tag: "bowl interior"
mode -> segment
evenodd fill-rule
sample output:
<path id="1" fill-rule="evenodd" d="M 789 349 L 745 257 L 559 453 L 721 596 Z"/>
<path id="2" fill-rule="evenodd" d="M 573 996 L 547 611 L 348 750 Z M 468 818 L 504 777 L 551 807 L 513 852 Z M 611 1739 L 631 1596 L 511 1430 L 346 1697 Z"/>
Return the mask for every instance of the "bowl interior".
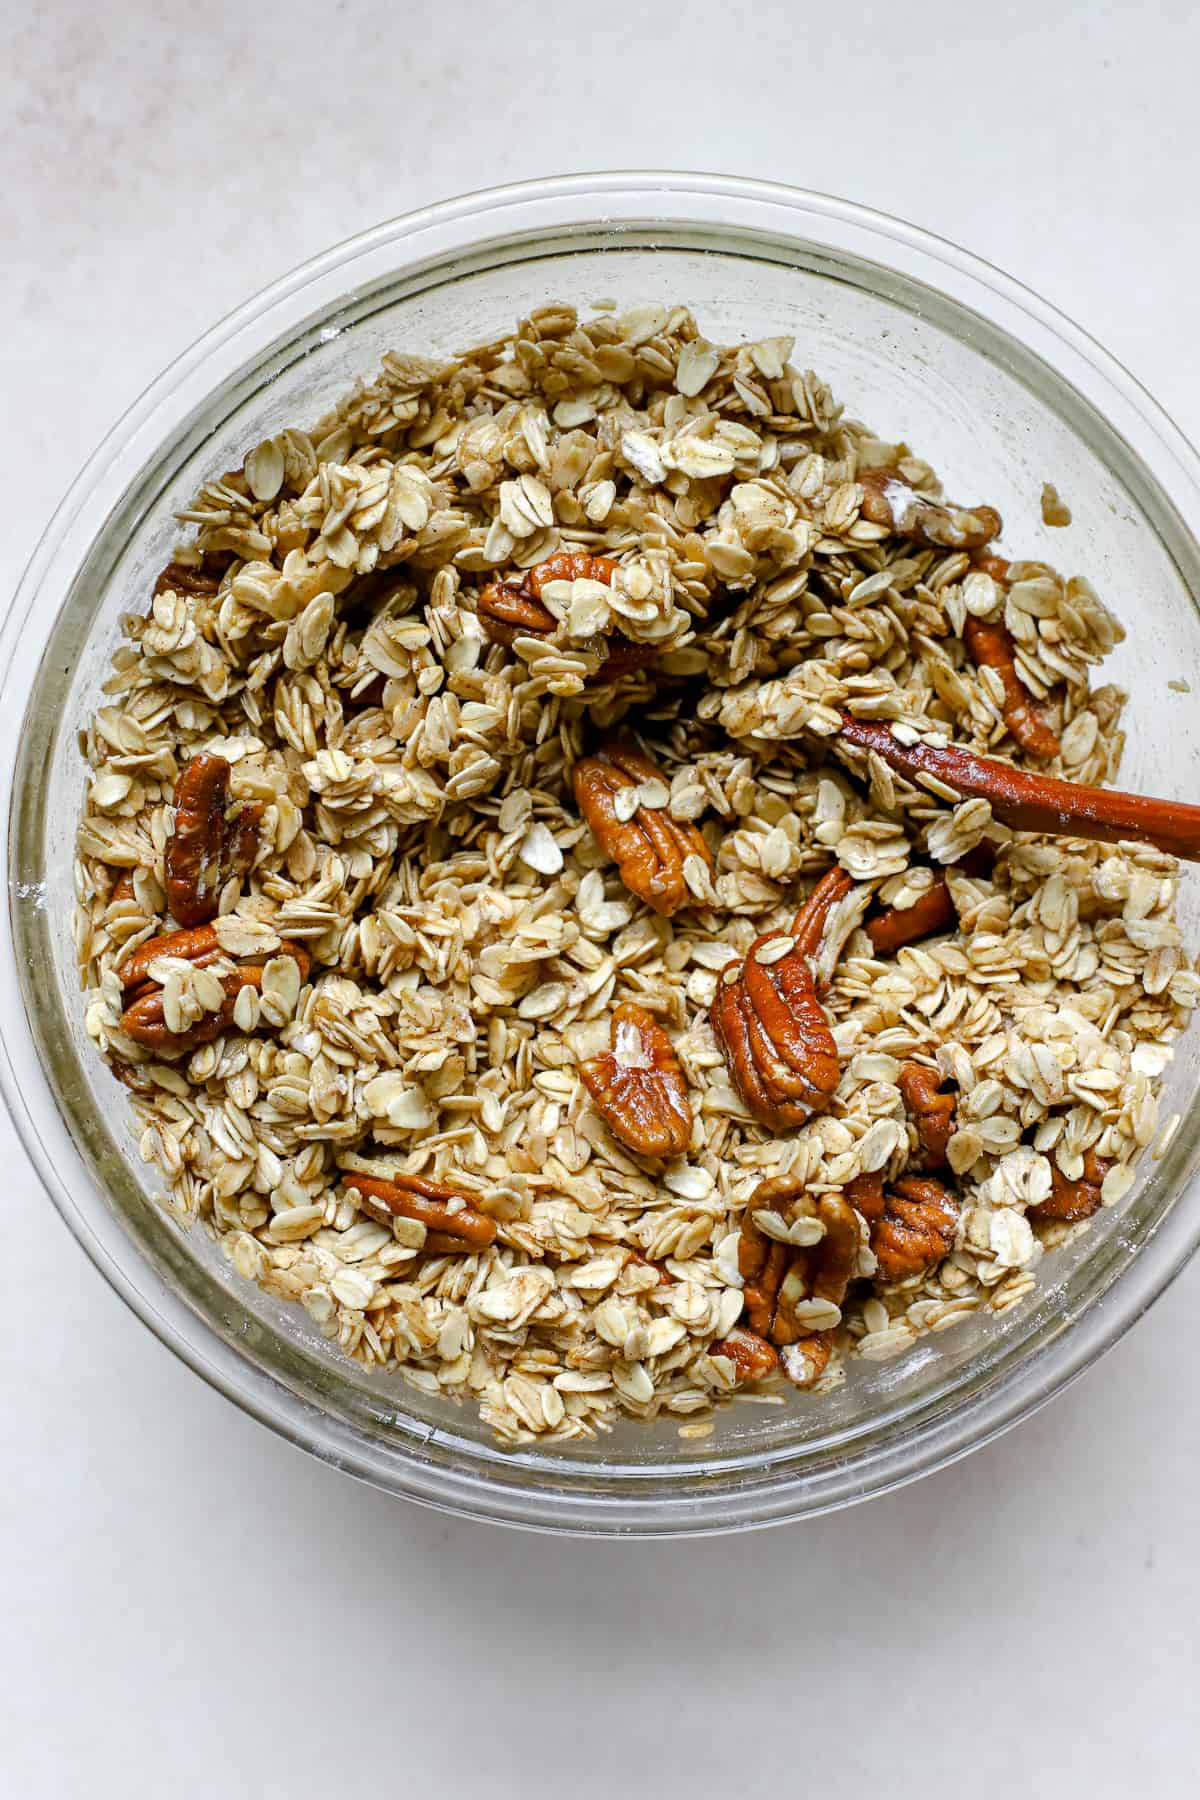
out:
<path id="1" fill-rule="evenodd" d="M 1200 745 L 1189 722 L 1189 697 L 1167 683 L 1200 662 L 1197 549 L 1167 499 L 1118 432 L 1044 361 L 959 301 L 883 266 L 815 243 L 650 220 L 614 231 L 590 226 L 495 240 L 361 285 L 290 330 L 186 416 L 131 484 L 82 558 L 50 632 L 21 736 L 14 786 L 13 923 L 26 1008 L 62 1116 L 104 1202 L 161 1277 L 216 1333 L 300 1399 L 351 1430 L 382 1472 L 392 1456 L 486 1474 L 549 1497 L 636 1492 L 737 1496 L 787 1474 L 805 1479 L 921 1429 L 1042 1352 L 1081 1310 L 1096 1304 L 1181 1194 L 1196 1164 L 1200 1125 L 1196 1034 L 1187 1037 L 1167 1077 L 1161 1115 L 1183 1120 L 1164 1158 L 1145 1161 L 1138 1188 L 1119 1214 L 1103 1213 L 1083 1241 L 1046 1259 L 1033 1295 L 1001 1318 L 986 1313 L 920 1344 L 898 1363 L 852 1365 L 846 1385 L 830 1396 L 725 1408 L 704 1444 L 681 1443 L 674 1419 L 653 1427 L 625 1425 L 595 1445 L 514 1453 L 498 1451 L 470 1412 L 416 1393 L 395 1376 L 368 1376 L 316 1336 L 302 1310 L 282 1306 L 236 1276 L 201 1231 L 182 1236 L 153 1202 L 153 1180 L 138 1159 L 121 1090 L 85 1039 L 71 936 L 73 830 L 84 776 L 75 730 L 97 705 L 123 611 L 143 609 L 152 581 L 180 534 L 172 516 L 204 477 L 238 464 L 249 447 L 287 424 L 311 422 L 390 347 L 438 355 L 496 335 L 544 301 L 687 301 L 712 339 L 793 334 L 797 361 L 827 379 L 849 412 L 929 458 L 956 500 L 997 504 L 1006 519 L 1005 547 L 1087 575 L 1123 619 L 1129 634 L 1102 674 L 1129 691 L 1126 785 L 1171 796 L 1200 792 Z M 1049 479 L 1069 502 L 1075 522 L 1064 532 L 1043 526 L 1038 496 Z M 1184 884 L 1184 931 L 1195 938 L 1197 896 Z"/>

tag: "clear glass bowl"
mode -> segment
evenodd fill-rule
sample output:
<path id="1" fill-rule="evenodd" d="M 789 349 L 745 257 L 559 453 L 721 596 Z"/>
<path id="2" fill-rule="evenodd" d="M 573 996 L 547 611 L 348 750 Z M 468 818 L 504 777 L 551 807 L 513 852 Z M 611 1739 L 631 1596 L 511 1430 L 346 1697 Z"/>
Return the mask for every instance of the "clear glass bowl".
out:
<path id="1" fill-rule="evenodd" d="M 239 463 L 246 448 L 290 422 L 312 420 L 390 346 L 438 354 L 496 334 L 545 300 L 689 301 L 713 338 L 794 333 L 799 361 L 818 370 L 853 413 L 930 457 L 957 498 L 999 505 L 1013 550 L 1085 571 L 1124 618 L 1130 633 L 1109 668 L 1130 693 L 1127 785 L 1170 796 L 1200 793 L 1200 742 L 1169 676 L 1200 668 L 1200 553 L 1185 521 L 1200 519 L 1200 462 L 1180 433 L 1125 371 L 1052 308 L 988 266 L 909 226 L 832 199 L 740 179 L 641 174 L 571 177 L 475 195 L 386 224 L 315 259 L 221 322 L 152 386 L 96 453 L 53 519 L 16 596 L 3 641 L 2 735 L 11 894 L 0 971 L 3 1087 L 20 1135 L 53 1201 L 97 1267 L 166 1344 L 247 1411 L 330 1462 L 391 1491 L 467 1514 L 552 1530 L 649 1535 L 738 1528 L 818 1512 L 882 1491 L 963 1455 L 1045 1401 L 1113 1343 L 1181 1268 L 1200 1237 L 1200 1207 L 1189 1188 L 1200 1148 L 1196 1033 L 1189 1035 L 1169 1074 L 1163 1112 L 1182 1115 L 1176 1136 L 1118 1215 L 1103 1212 L 1081 1242 L 1046 1259 L 1034 1294 L 1003 1318 L 979 1317 L 887 1365 L 858 1364 L 835 1395 L 724 1409 L 703 1445 L 682 1444 L 675 1426 L 624 1426 L 592 1447 L 501 1452 L 469 1411 L 431 1401 L 393 1377 L 366 1374 L 314 1335 L 302 1310 L 283 1307 L 235 1276 L 201 1231 L 182 1236 L 157 1207 L 127 1128 L 124 1095 L 85 1039 L 70 936 L 73 833 L 83 776 L 75 729 L 95 705 L 124 609 L 140 607 L 178 532 L 171 516 L 205 475 Z M 1071 530 L 1046 533 L 1037 504 L 1043 480 L 1055 481 L 1075 514 Z M 1197 897 L 1189 881 L 1183 895 L 1184 928 L 1197 940 Z"/>

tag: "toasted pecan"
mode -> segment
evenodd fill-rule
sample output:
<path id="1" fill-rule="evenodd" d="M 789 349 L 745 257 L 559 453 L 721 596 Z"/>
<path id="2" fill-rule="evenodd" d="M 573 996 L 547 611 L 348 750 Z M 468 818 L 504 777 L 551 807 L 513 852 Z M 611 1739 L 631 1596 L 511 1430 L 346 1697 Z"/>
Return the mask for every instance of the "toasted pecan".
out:
<path id="1" fill-rule="evenodd" d="M 227 817 L 231 768 L 223 757 L 202 754 L 191 757 L 180 772 L 174 788 L 174 827 L 164 849 L 165 885 L 171 912 L 181 926 L 192 927 L 208 923 L 218 911 L 222 886 L 233 875 L 246 873 L 255 860 L 262 807 L 258 802 L 244 802 L 232 817 Z"/>
<path id="2" fill-rule="evenodd" d="M 905 1175 L 886 1189 L 883 1215 L 871 1226 L 870 1244 L 877 1260 L 879 1277 L 886 1282 L 900 1282 L 922 1272 L 944 1259 L 954 1245 L 960 1208 L 945 1184 L 933 1176 Z"/>
<path id="3" fill-rule="evenodd" d="M 790 946 L 777 953 L 783 934 L 771 932 L 755 940 L 743 962 L 730 964 L 719 979 L 709 1017 L 734 1083 L 747 1107 L 760 1122 L 777 1130 L 795 1128 L 828 1105 L 840 1079 L 840 1065 L 830 1025 L 819 998 L 810 959 L 817 954 L 828 915 L 854 885 L 839 867 L 825 875 L 794 921 Z"/>
<path id="4" fill-rule="evenodd" d="M 580 1063 L 580 1075 L 593 1101 L 615 1135 L 631 1149 L 645 1156 L 664 1157 L 684 1154 L 690 1142 L 693 1121 L 686 1080 L 667 1033 L 648 1011 L 632 1002 L 617 1006 L 611 1018 L 611 1049 Z"/>
<path id="5" fill-rule="evenodd" d="M 476 611 L 492 641 L 511 647 L 519 637 L 552 637 L 558 627 L 558 620 L 541 599 L 542 591 L 550 582 L 589 579 L 611 587 L 619 565 L 611 558 L 580 552 L 559 552 L 527 570 L 518 581 L 491 581 L 480 591 Z M 607 680 L 651 664 L 659 653 L 654 645 L 636 644 L 617 631 L 607 641 L 606 653 L 594 680 Z"/>
<path id="6" fill-rule="evenodd" d="M 550 637 L 558 626 L 555 616 L 538 600 L 527 584 L 496 581 L 488 584 L 481 590 L 477 604 L 478 614 L 491 641 L 510 647 L 521 636 Z"/>
<path id="7" fill-rule="evenodd" d="M 847 1200 L 869 1225 L 882 1216 L 885 1204 L 884 1191 L 884 1176 L 882 1171 L 873 1171 L 856 1176 L 847 1184 L 844 1193 Z"/>
<path id="8" fill-rule="evenodd" d="M 822 1300 L 840 1308 L 856 1270 L 861 1232 L 854 1211 L 842 1195 L 827 1194 L 811 1200 L 802 1182 L 786 1176 L 760 1182 L 743 1214 L 738 1247 L 739 1272 L 742 1276 L 746 1320 L 752 1330 L 781 1348 L 806 1336 L 811 1328 L 797 1318 L 797 1308 L 805 1301 Z M 797 1210 L 823 1226 L 823 1236 L 814 1244 L 800 1245 L 783 1242 L 764 1231 L 756 1215 L 773 1212 L 784 1221 Z"/>
<path id="9" fill-rule="evenodd" d="M 785 1347 L 780 1354 L 780 1366 L 784 1376 L 795 1386 L 803 1389 L 812 1388 L 825 1372 L 832 1355 L 837 1336 L 837 1328 L 831 1328 L 820 1332 L 808 1334 Z"/>
<path id="10" fill-rule="evenodd" d="M 956 927 L 958 919 L 947 877 L 949 871 L 976 879 L 991 879 L 996 861 L 996 845 L 985 839 L 949 865 L 947 872 L 935 870 L 931 884 L 912 905 L 905 907 L 886 907 L 865 923 L 865 928 L 877 956 L 892 955 L 905 946 Z"/>
<path id="11" fill-rule="evenodd" d="M 152 592 L 153 597 L 168 591 L 194 597 L 211 597 L 216 595 L 225 572 L 235 559 L 232 553 L 208 551 L 203 554 L 198 563 L 169 562 L 156 578 Z"/>
<path id="12" fill-rule="evenodd" d="M 758 1333 L 743 1326 L 734 1326 L 725 1337 L 712 1343 L 709 1348 L 710 1355 L 726 1357 L 732 1363 L 738 1383 L 746 1383 L 764 1380 L 776 1371 L 779 1360 L 775 1350 L 769 1341 Z"/>
<path id="13" fill-rule="evenodd" d="M 630 792 L 652 782 L 660 783 L 665 794 L 668 787 L 658 767 L 630 742 L 613 738 L 575 765 L 572 782 L 577 803 L 600 847 L 616 862 L 619 875 L 628 890 L 665 917 L 696 901 L 687 879 L 687 860 L 694 857 L 707 877 L 713 874 L 714 859 L 701 832 L 693 824 L 676 821 L 665 805 L 649 805 L 640 799 L 629 817 L 621 816 Z"/>
<path id="14" fill-rule="evenodd" d="M 385 1222 L 396 1216 L 412 1220 L 426 1227 L 425 1250 L 438 1253 L 461 1253 L 485 1248 L 496 1240 L 496 1221 L 474 1209 L 450 1187 L 418 1176 L 394 1175 L 383 1178 L 346 1170 L 342 1177 L 345 1186 L 357 1191 L 364 1211 Z"/>
<path id="15" fill-rule="evenodd" d="M 939 501 L 917 491 L 894 466 L 860 472 L 858 480 L 863 492 L 861 517 L 919 545 L 960 550 L 977 550 L 999 535 L 1003 527 L 999 513 L 989 506 L 966 508 Z"/>
<path id="16" fill-rule="evenodd" d="M 955 1129 L 956 1098 L 953 1093 L 941 1093 L 942 1079 L 937 1071 L 914 1061 L 906 1061 L 900 1069 L 897 1084 L 906 1106 L 913 1118 L 928 1170 L 945 1164 L 947 1145 Z"/>
<path id="17" fill-rule="evenodd" d="M 867 921 L 864 927 L 878 956 L 893 955 L 904 946 L 949 929 L 956 923 L 956 913 L 945 876 L 938 873 L 930 886 L 912 905 L 903 908 L 889 907 Z"/>
<path id="18" fill-rule="evenodd" d="M 1064 1175 L 1055 1161 L 1051 1159 L 1051 1194 L 1046 1200 L 1028 1209 L 1027 1216 L 1031 1221 L 1058 1221 L 1074 1223 L 1091 1217 L 1102 1205 L 1102 1184 L 1112 1164 L 1089 1150 L 1084 1154 L 1082 1175 L 1074 1181 Z"/>
<path id="19" fill-rule="evenodd" d="M 133 992 L 127 969 L 121 973 L 132 996 L 120 1020 L 121 1029 L 134 1041 L 161 1056 L 178 1055 L 211 1041 L 233 1023 L 237 998 L 243 987 L 261 990 L 264 964 L 242 964 L 220 978 L 225 997 L 220 1009 L 205 1015 L 182 1033 L 172 1032 L 166 1025 L 163 988 L 149 979 Z M 221 952 L 202 947 L 190 956 L 180 945 L 186 937 L 206 943 L 205 931 L 164 934 L 143 944 L 130 962 L 140 959 L 141 970 L 158 956 L 183 956 L 199 968 L 212 963 Z M 301 982 L 307 980 L 311 965 L 309 953 L 302 945 L 283 940 L 271 956 L 288 956 L 298 964 Z"/>
<path id="20" fill-rule="evenodd" d="M 122 964 L 119 972 L 124 990 L 129 993 L 149 980 L 148 966 L 159 957 L 179 958 L 199 967 L 204 967 L 224 955 L 212 924 L 178 931 L 160 934 L 143 941 Z"/>
<path id="21" fill-rule="evenodd" d="M 1005 627 L 998 622 L 986 622 L 968 614 L 963 629 L 963 639 L 968 654 L 976 666 L 993 668 L 1003 687 L 1002 716 L 1011 736 L 1027 753 L 1048 761 L 1060 752 L 1059 740 L 1037 711 L 1032 698 L 1017 672 L 1014 641 Z"/>

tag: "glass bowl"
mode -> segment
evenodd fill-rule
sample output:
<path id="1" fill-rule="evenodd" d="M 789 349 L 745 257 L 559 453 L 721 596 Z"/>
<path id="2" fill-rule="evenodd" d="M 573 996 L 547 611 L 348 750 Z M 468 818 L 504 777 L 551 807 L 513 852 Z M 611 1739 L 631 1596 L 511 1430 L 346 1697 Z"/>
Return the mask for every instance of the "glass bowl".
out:
<path id="1" fill-rule="evenodd" d="M 1200 554 L 1186 522 L 1200 519 L 1200 462 L 1180 433 L 1126 372 L 1051 307 L 986 265 L 912 227 L 837 200 L 737 178 L 639 174 L 573 177 L 494 190 L 395 220 L 320 256 L 232 314 L 179 359 L 134 406 L 88 464 L 48 528 L 21 585 L 4 633 L 1 717 L 11 899 L 0 963 L 3 1087 L 18 1130 L 53 1202 L 103 1275 L 168 1346 L 248 1412 L 328 1461 L 393 1492 L 466 1514 L 551 1530 L 646 1535 L 734 1529 L 818 1512 L 878 1493 L 965 1454 L 1044 1402 L 1110 1346 L 1180 1270 L 1200 1236 L 1200 1207 L 1189 1188 L 1200 1148 L 1196 1033 L 1187 1036 L 1168 1075 L 1162 1113 L 1181 1120 L 1159 1161 L 1147 1157 L 1129 1202 L 1043 1263 L 1034 1293 L 1002 1317 L 978 1316 L 888 1364 L 857 1363 L 835 1394 L 724 1408 L 703 1444 L 681 1442 L 675 1423 L 624 1425 L 592 1446 L 501 1451 L 469 1410 L 428 1399 L 394 1376 L 369 1375 L 318 1338 L 301 1309 L 284 1307 L 236 1276 L 202 1232 L 182 1235 L 159 1208 L 127 1127 L 124 1095 L 85 1038 L 71 942 L 73 830 L 84 777 L 75 730 L 95 705 L 124 610 L 141 606 L 178 533 L 172 515 L 206 474 L 238 464 L 247 448 L 290 422 L 313 420 L 390 346 L 438 354 L 493 336 L 546 300 L 688 301 L 714 339 L 793 333 L 798 363 L 816 368 L 854 415 L 930 457 L 955 497 L 999 505 L 1013 550 L 1087 573 L 1124 618 L 1130 634 L 1106 670 L 1131 693 L 1125 785 L 1170 796 L 1200 793 L 1200 740 L 1171 677 L 1200 667 Z M 1043 481 L 1055 481 L 1074 512 L 1070 531 L 1046 532 L 1037 505 Z M 1195 942 L 1197 897 L 1184 883 L 1182 921 Z"/>

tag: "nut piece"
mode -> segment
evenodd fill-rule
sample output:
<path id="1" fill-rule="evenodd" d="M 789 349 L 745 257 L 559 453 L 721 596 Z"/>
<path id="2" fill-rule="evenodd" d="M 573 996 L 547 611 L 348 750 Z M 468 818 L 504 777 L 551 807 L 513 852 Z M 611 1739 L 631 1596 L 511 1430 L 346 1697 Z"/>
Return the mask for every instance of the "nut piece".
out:
<path id="1" fill-rule="evenodd" d="M 213 1040 L 233 1023 L 238 996 L 244 987 L 262 991 L 264 965 L 244 963 L 220 978 L 225 998 L 219 1009 L 202 1017 L 184 1032 L 173 1032 L 166 1026 L 163 988 L 149 979 L 136 989 L 121 1018 L 120 1027 L 132 1040 L 161 1056 L 176 1056 Z M 140 945 L 121 973 L 127 991 L 133 991 L 137 977 L 143 976 L 147 965 L 160 956 L 182 957 L 197 967 L 205 967 L 222 954 L 211 929 L 163 934 Z M 269 958 L 289 957 L 297 963 L 301 985 L 306 981 L 312 964 L 308 951 L 300 944 L 283 940 Z"/>
<path id="2" fill-rule="evenodd" d="M 525 579 L 533 595 L 539 599 L 545 586 L 554 581 L 590 579 L 610 587 L 618 569 L 614 559 L 582 552 L 560 552 L 545 559 L 527 572 Z"/>
<path id="3" fill-rule="evenodd" d="M 994 876 L 998 846 L 994 841 L 985 838 L 972 849 L 955 859 L 948 867 L 956 873 L 978 880 L 992 880 Z"/>
<path id="4" fill-rule="evenodd" d="M 749 1110 L 761 1123 L 775 1130 L 794 1129 L 828 1105 L 841 1077 L 834 1037 L 819 999 L 810 959 L 817 955 L 828 916 L 854 885 L 839 867 L 824 876 L 796 917 L 791 934 L 792 945 L 783 955 L 773 955 L 779 933 L 758 937 L 742 963 L 729 965 L 719 981 L 710 1014 L 713 1031 L 723 1051 L 735 1086 Z"/>
<path id="5" fill-rule="evenodd" d="M 1082 1177 L 1073 1181 L 1064 1176 L 1055 1162 L 1051 1162 L 1051 1194 L 1045 1201 L 1028 1209 L 1027 1216 L 1031 1221 L 1060 1221 L 1074 1223 L 1091 1217 L 1102 1205 L 1101 1190 L 1103 1181 L 1112 1165 L 1090 1150 L 1084 1154 Z"/>
<path id="6" fill-rule="evenodd" d="M 165 885 L 171 912 L 184 927 L 199 926 L 214 917 L 218 909 L 225 834 L 225 815 L 231 770 L 224 758 L 199 754 L 181 769 L 174 788 L 175 822 L 165 848 Z"/>
<path id="7" fill-rule="evenodd" d="M 888 1283 L 904 1281 L 941 1261 L 953 1249 L 958 1219 L 958 1204 L 941 1181 L 931 1176 L 903 1176 L 886 1192 L 884 1213 L 871 1227 L 870 1245 L 877 1258 L 879 1278 Z"/>
<path id="8" fill-rule="evenodd" d="M 945 876 L 938 874 L 933 883 L 911 906 L 904 908 L 889 907 L 867 922 L 865 928 L 877 956 L 893 955 L 904 946 L 949 929 L 956 924 L 956 913 Z"/>
<path id="9" fill-rule="evenodd" d="M 768 1341 L 757 1333 L 741 1326 L 735 1326 L 724 1338 L 709 1345 L 709 1355 L 726 1357 L 732 1364 L 739 1384 L 760 1381 L 773 1374 L 779 1365 L 776 1351 Z"/>
<path id="10" fill-rule="evenodd" d="M 627 1257 L 625 1267 L 643 1268 L 655 1272 L 658 1286 L 675 1285 L 675 1279 L 666 1268 L 656 1261 L 646 1258 L 638 1250 L 630 1248 Z"/>
<path id="11" fill-rule="evenodd" d="M 653 664 L 658 654 L 656 646 L 632 641 L 619 632 L 615 632 L 608 640 L 608 648 L 603 661 L 593 680 L 598 683 L 614 680 L 621 676 L 637 671 Z"/>
<path id="12" fill-rule="evenodd" d="M 1003 525 L 999 513 L 987 505 L 969 509 L 934 500 L 914 489 L 894 466 L 861 472 L 857 478 L 863 490 L 861 517 L 919 545 L 960 550 L 978 550 L 1000 534 Z"/>
<path id="13" fill-rule="evenodd" d="M 942 1166 L 946 1160 L 946 1148 L 955 1126 L 956 1099 L 954 1095 L 940 1093 L 941 1079 L 937 1071 L 909 1060 L 901 1067 L 897 1084 L 906 1106 L 913 1116 L 919 1141 L 925 1154 L 925 1167 L 931 1169 Z"/>
<path id="14" fill-rule="evenodd" d="M 664 806 L 649 806 L 639 798 L 631 816 L 623 816 L 630 791 L 652 782 L 660 784 L 665 796 L 669 788 L 656 765 L 631 744 L 610 739 L 595 754 L 576 763 L 572 782 L 577 803 L 601 848 L 616 862 L 621 880 L 631 892 L 665 917 L 696 900 L 686 880 L 685 863 L 689 857 L 698 857 L 710 878 L 714 868 L 713 857 L 700 831 L 693 824 L 675 821 Z"/>
<path id="15" fill-rule="evenodd" d="M 476 611 L 491 641 L 511 647 L 519 636 L 550 637 L 557 631 L 558 621 L 541 599 L 542 589 L 551 582 L 589 579 L 611 587 L 618 567 L 611 558 L 583 553 L 559 552 L 526 571 L 520 581 L 491 581 L 480 591 Z M 635 644 L 619 633 L 614 633 L 613 644 L 594 679 L 603 681 L 646 666 L 656 660 L 655 646 Z"/>
<path id="16" fill-rule="evenodd" d="M 910 907 L 887 907 L 866 923 L 865 929 L 878 956 L 892 955 L 909 944 L 957 926 L 957 916 L 945 873 L 936 869 L 932 884 Z M 981 879 L 990 879 L 994 871 L 996 852 L 994 844 L 986 839 L 949 865 L 959 874 Z"/>
<path id="17" fill-rule="evenodd" d="M 848 1183 L 844 1191 L 847 1200 L 867 1223 L 871 1224 L 882 1217 L 885 1205 L 884 1188 L 884 1177 L 881 1170 L 858 1175 Z"/>
<path id="18" fill-rule="evenodd" d="M 232 820 L 226 817 L 231 767 L 223 757 L 199 754 L 188 761 L 177 778 L 173 798 L 175 813 L 174 829 L 165 846 L 165 885 L 171 912 L 180 925 L 191 928 L 209 922 L 218 912 L 221 889 L 231 875 L 246 873 L 256 857 L 262 806 L 256 802 L 242 803 Z"/>
<path id="19" fill-rule="evenodd" d="M 358 710 L 382 706 L 386 692 L 387 678 L 381 673 L 370 679 L 364 687 L 358 689 L 352 694 L 342 694 L 343 708 L 347 710 Z"/>
<path id="20" fill-rule="evenodd" d="M 487 1247 L 496 1240 L 496 1221 L 475 1210 L 449 1187 L 415 1176 L 399 1175 L 382 1178 L 347 1171 L 343 1173 L 344 1185 L 358 1192 L 363 1210 L 384 1224 L 397 1216 L 420 1222 L 428 1232 L 422 1249 L 433 1254 L 463 1253 Z"/>
<path id="21" fill-rule="evenodd" d="M 222 577 L 235 558 L 231 552 L 205 551 L 196 565 L 172 561 L 159 573 L 152 590 L 152 597 L 170 591 L 193 597 L 213 597 L 219 590 Z"/>
<path id="22" fill-rule="evenodd" d="M 1007 584 L 1011 563 L 999 554 L 984 550 L 975 554 L 972 559 L 972 567 L 989 575 L 1002 586 Z"/>
<path id="23" fill-rule="evenodd" d="M 766 1235 L 753 1217 L 756 1212 L 766 1210 L 785 1216 L 785 1208 L 792 1199 L 804 1196 L 803 1185 L 785 1180 L 765 1181 L 757 1187 L 743 1214 L 738 1247 L 738 1267 L 743 1279 L 744 1310 L 751 1329 L 764 1337 L 772 1332 L 782 1283 L 794 1253 L 794 1247 Z"/>
<path id="24" fill-rule="evenodd" d="M 823 1301 L 839 1309 L 856 1268 L 860 1242 L 859 1225 L 853 1209 L 841 1195 L 825 1195 L 815 1203 L 808 1195 L 803 1182 L 785 1176 L 760 1182 L 744 1212 L 738 1247 L 739 1271 L 743 1277 L 746 1319 L 752 1330 L 780 1347 L 799 1342 L 811 1333 L 811 1324 L 797 1317 L 797 1310 L 804 1302 Z M 787 1230 L 789 1211 L 797 1215 L 791 1227 L 808 1218 L 823 1230 L 818 1242 L 807 1244 L 788 1243 L 765 1233 L 756 1215 L 765 1212 L 777 1214 Z"/>
<path id="25" fill-rule="evenodd" d="M 596 1107 L 620 1141 L 641 1155 L 663 1157 L 683 1154 L 689 1145 L 693 1122 L 685 1077 L 665 1029 L 643 1008 L 627 1002 L 615 1008 L 611 1025 L 611 1049 L 580 1064 L 580 1075 Z"/>
<path id="26" fill-rule="evenodd" d="M 836 1329 L 829 1329 L 805 1337 L 786 1347 L 781 1353 L 780 1364 L 783 1374 L 796 1387 L 804 1389 L 813 1387 L 824 1373 L 833 1351 L 837 1334 Z"/>
<path id="27" fill-rule="evenodd" d="M 1107 842 L 1144 842 L 1184 860 L 1200 861 L 1200 805 L 1173 802 L 1072 783 L 952 746 L 902 743 L 883 722 L 862 720 L 843 710 L 839 742 L 859 749 L 875 751 L 888 765 L 913 782 L 921 774 L 933 776 L 962 796 L 988 799 L 994 819 L 1014 829 Z"/>
<path id="28" fill-rule="evenodd" d="M 1060 742 L 1035 709 L 1031 696 L 1018 675 L 1015 663 L 1015 647 L 1011 635 L 1003 625 L 983 621 L 969 614 L 964 622 L 963 639 L 968 655 L 977 666 L 994 668 L 1001 681 L 1004 692 L 1001 712 L 1009 733 L 1024 750 L 1040 759 L 1048 760 L 1059 754 Z"/>
<path id="29" fill-rule="evenodd" d="M 491 641 L 511 647 L 518 636 L 550 637 L 557 628 L 557 619 L 534 595 L 528 576 L 520 583 L 494 581 L 484 587 L 478 598 L 477 612 Z"/>

